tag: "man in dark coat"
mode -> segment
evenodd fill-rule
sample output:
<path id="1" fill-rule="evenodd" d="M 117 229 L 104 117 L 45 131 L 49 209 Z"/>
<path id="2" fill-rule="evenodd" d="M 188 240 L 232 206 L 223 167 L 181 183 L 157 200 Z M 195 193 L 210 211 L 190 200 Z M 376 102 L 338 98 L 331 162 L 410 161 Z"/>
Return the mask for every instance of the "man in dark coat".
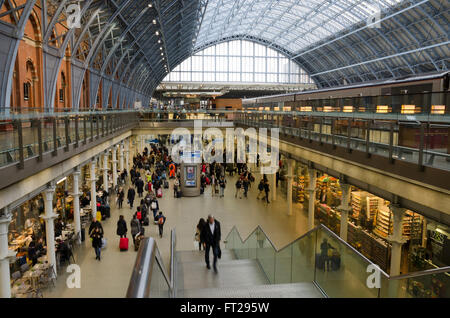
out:
<path id="1" fill-rule="evenodd" d="M 136 182 L 136 186 L 139 197 L 142 197 L 143 196 L 144 188 L 144 182 L 140 176 Z"/>
<path id="2" fill-rule="evenodd" d="M 220 222 L 214 219 L 213 215 L 209 215 L 207 224 L 203 228 L 201 234 L 201 241 L 204 242 L 205 252 L 205 261 L 208 269 L 210 269 L 210 265 L 209 252 L 212 247 L 214 259 L 213 264 L 214 271 L 217 272 L 217 258 L 219 257 L 220 251 L 221 229 Z"/>
<path id="3" fill-rule="evenodd" d="M 133 207 L 135 196 L 135 191 L 133 187 L 130 187 L 127 194 L 127 198 L 130 205 L 130 209 L 133 209 Z"/>

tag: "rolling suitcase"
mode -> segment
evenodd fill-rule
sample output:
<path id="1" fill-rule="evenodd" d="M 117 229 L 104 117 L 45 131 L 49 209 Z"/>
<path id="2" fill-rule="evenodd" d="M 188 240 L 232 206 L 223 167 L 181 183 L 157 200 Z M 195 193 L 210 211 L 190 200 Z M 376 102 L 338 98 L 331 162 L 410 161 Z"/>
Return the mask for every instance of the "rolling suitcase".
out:
<path id="1" fill-rule="evenodd" d="M 148 226 L 149 224 L 149 218 L 147 217 L 145 217 L 143 223 L 144 226 Z"/>
<path id="2" fill-rule="evenodd" d="M 142 235 L 138 234 L 137 235 L 135 238 L 135 243 L 134 245 L 135 251 L 138 251 L 141 241 L 143 237 Z"/>
<path id="3" fill-rule="evenodd" d="M 126 251 L 128 250 L 129 242 L 128 238 L 120 238 L 119 247 L 121 252 L 122 251 Z"/>
<path id="4" fill-rule="evenodd" d="M 163 195 L 162 190 L 160 187 L 157 192 L 157 196 L 158 198 L 162 198 Z"/>
<path id="5" fill-rule="evenodd" d="M 164 180 L 164 188 L 167 189 L 169 188 L 169 182 L 166 180 Z"/>
<path id="6" fill-rule="evenodd" d="M 181 198 L 182 196 L 182 192 L 181 191 L 177 191 L 177 198 Z"/>

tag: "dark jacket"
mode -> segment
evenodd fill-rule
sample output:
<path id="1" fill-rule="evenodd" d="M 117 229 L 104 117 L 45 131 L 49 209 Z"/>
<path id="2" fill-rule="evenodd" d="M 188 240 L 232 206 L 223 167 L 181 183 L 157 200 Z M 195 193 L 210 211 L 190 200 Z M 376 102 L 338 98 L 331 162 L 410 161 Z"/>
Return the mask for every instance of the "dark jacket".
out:
<path id="1" fill-rule="evenodd" d="M 117 235 L 125 235 L 127 232 L 127 226 L 125 220 L 118 220 L 117 225 Z"/>
<path id="2" fill-rule="evenodd" d="M 143 193 L 144 189 L 144 181 L 142 179 L 138 179 L 136 182 L 137 192 L 139 193 Z"/>
<path id="3" fill-rule="evenodd" d="M 102 235 L 103 233 L 103 229 L 101 223 L 98 221 L 94 221 L 96 222 L 92 222 L 89 228 L 89 230 L 88 234 L 91 235 L 92 231 L 96 228 L 100 228 Z"/>
<path id="4" fill-rule="evenodd" d="M 97 248 L 101 248 L 102 246 L 102 242 L 103 234 L 101 233 L 93 232 L 90 236 L 92 239 L 92 247 Z"/>
<path id="5" fill-rule="evenodd" d="M 211 233 L 209 222 L 206 223 L 201 232 L 201 241 L 206 243 L 207 245 L 218 246 L 221 239 L 221 229 L 220 222 L 216 220 L 215 219 L 215 223 L 214 234 Z"/>
<path id="6" fill-rule="evenodd" d="M 135 192 L 136 193 L 134 189 L 130 188 L 128 191 L 127 196 L 128 201 L 134 201 L 135 196 Z"/>

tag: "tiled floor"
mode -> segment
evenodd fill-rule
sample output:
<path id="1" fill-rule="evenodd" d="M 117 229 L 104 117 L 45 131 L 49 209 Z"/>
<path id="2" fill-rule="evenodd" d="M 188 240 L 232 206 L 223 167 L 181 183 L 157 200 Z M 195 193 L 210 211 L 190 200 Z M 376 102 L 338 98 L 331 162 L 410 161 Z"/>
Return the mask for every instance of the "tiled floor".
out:
<path id="1" fill-rule="evenodd" d="M 235 224 L 243 237 L 247 237 L 256 226 L 260 225 L 267 233 L 278 248 L 287 244 L 306 232 L 307 226 L 307 214 L 303 210 L 301 205 L 294 205 L 294 212 L 292 216 L 286 216 L 286 198 L 279 190 L 276 200 L 267 205 L 260 200 L 256 200 L 258 176 L 249 193 L 249 197 L 241 199 L 234 197 L 234 185 L 236 177 L 229 178 L 224 198 L 212 197 L 210 188 L 207 188 L 204 195 L 193 198 L 183 198 L 177 199 L 173 198 L 172 181 L 169 190 L 164 190 L 164 196 L 159 201 L 160 207 L 167 219 L 162 240 L 157 234 L 157 226 L 150 224 L 146 229 L 146 236 L 155 237 L 166 267 L 169 265 L 170 230 L 175 228 L 177 236 L 177 251 L 185 251 L 197 249 L 198 245 L 194 244 L 195 227 L 201 217 L 205 218 L 209 214 L 213 214 L 222 223 L 222 241 Z M 65 286 L 68 273 L 63 272 L 59 274 L 56 288 L 43 293 L 45 297 L 124 297 L 130 278 L 136 255 L 130 237 L 130 249 L 126 252 L 120 252 L 118 248 L 118 238 L 116 234 L 116 225 L 119 215 L 124 214 L 128 227 L 133 211 L 124 205 L 122 210 L 117 209 L 112 202 L 111 207 L 111 218 L 103 222 L 106 237 L 108 241 L 108 247 L 102 251 L 102 261 L 96 261 L 94 251 L 91 247 L 89 238 L 75 253 L 76 263 L 81 267 L 81 289 L 70 289 Z"/>

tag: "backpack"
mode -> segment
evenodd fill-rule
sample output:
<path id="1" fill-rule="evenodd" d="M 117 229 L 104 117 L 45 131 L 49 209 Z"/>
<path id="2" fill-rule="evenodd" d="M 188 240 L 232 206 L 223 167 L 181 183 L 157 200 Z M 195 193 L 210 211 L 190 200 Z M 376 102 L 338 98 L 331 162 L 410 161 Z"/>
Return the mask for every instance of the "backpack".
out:
<path id="1" fill-rule="evenodd" d="M 141 220 L 142 216 L 141 212 L 137 212 L 137 217 L 135 217 L 139 220 Z"/>
<path id="2" fill-rule="evenodd" d="M 157 208 L 157 204 L 154 200 L 151 204 L 151 208 L 152 210 L 156 210 Z"/>
<path id="3" fill-rule="evenodd" d="M 264 186 L 261 182 L 258 186 L 258 188 L 261 192 L 262 191 L 264 190 Z"/>
<path id="4" fill-rule="evenodd" d="M 159 225 L 163 225 L 164 223 L 164 219 L 161 215 L 161 217 L 159 217 L 158 223 Z"/>

